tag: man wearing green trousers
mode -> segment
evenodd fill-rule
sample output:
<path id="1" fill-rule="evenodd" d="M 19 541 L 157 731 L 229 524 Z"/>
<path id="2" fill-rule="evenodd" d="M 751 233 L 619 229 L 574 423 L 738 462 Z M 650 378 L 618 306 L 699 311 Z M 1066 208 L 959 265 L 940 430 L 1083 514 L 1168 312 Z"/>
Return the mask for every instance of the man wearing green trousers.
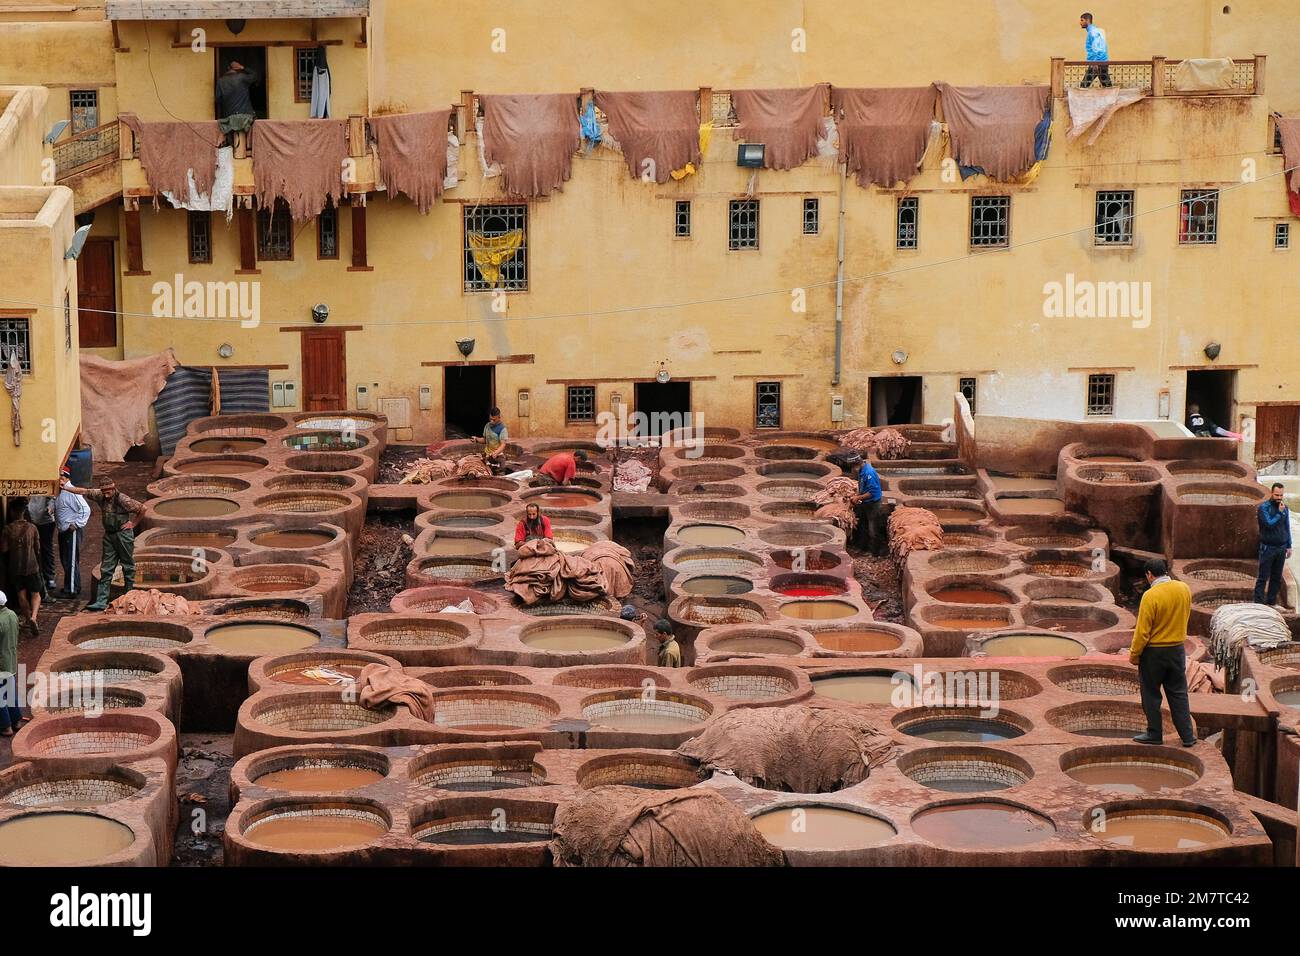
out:
<path id="1" fill-rule="evenodd" d="M 113 577 L 119 564 L 122 568 L 126 590 L 133 590 L 135 573 L 133 529 L 143 510 L 142 504 L 119 491 L 111 478 L 105 478 L 98 490 L 74 487 L 69 481 L 63 489 L 100 504 L 104 529 L 100 578 L 95 601 L 83 610 L 91 612 L 105 610 L 108 604 Z"/>

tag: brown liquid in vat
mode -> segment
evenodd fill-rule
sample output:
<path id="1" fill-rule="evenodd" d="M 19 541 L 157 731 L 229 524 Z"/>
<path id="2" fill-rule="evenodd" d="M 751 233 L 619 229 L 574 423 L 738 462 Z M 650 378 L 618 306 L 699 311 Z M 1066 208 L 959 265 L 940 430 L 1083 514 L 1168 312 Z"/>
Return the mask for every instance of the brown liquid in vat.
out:
<path id="1" fill-rule="evenodd" d="M 544 508 L 574 508 L 591 507 L 597 503 L 597 499 L 592 496 L 570 492 L 550 492 L 528 499 L 538 503 Z"/>
<path id="2" fill-rule="evenodd" d="M 780 613 L 787 617 L 805 620 L 833 620 L 852 616 L 858 613 L 858 609 L 854 605 L 841 601 L 806 600 L 784 604 L 779 607 Z"/>
<path id="3" fill-rule="evenodd" d="M 1106 820 L 1104 831 L 1095 832 L 1095 836 L 1108 843 L 1144 850 L 1193 849 L 1228 840 L 1228 833 L 1216 823 L 1198 817 L 1173 814 L 1162 816 L 1155 814 L 1136 813 L 1120 815 L 1111 814 Z"/>
<path id="4" fill-rule="evenodd" d="M 1082 617 L 1050 617 L 1037 619 L 1033 626 L 1041 629 L 1084 633 L 1103 629 L 1107 626 L 1105 622 Z"/>
<path id="5" fill-rule="evenodd" d="M 312 531 L 274 531 L 257 535 L 252 541 L 256 544 L 267 548 L 290 549 L 304 549 L 316 547 L 329 543 L 334 540 L 334 536 L 326 532 Z"/>
<path id="6" fill-rule="evenodd" d="M 722 639 L 712 644 L 712 649 L 717 652 L 774 655 L 788 655 L 800 653 L 802 647 L 797 641 L 772 637 L 753 636 Z"/>
<path id="7" fill-rule="evenodd" d="M 1116 761 L 1107 763 L 1095 763 L 1077 766 L 1065 772 L 1068 776 L 1079 782 L 1117 792 L 1137 794 L 1182 788 L 1196 782 L 1195 774 L 1174 766 L 1133 761 Z"/>
<path id="8" fill-rule="evenodd" d="M 507 499 L 503 496 L 484 492 L 461 491 L 437 495 L 431 501 L 432 505 L 439 508 L 466 510 L 488 510 L 506 503 Z"/>
<path id="9" fill-rule="evenodd" d="M 235 540 L 235 536 L 221 533 L 188 533 L 168 534 L 153 539 L 151 545 L 178 547 L 224 548 Z"/>
<path id="10" fill-rule="evenodd" d="M 1039 842 L 1051 836 L 1056 831 L 1049 820 L 1016 807 L 990 802 L 973 803 L 943 806 L 923 811 L 913 819 L 913 829 L 923 838 L 938 845 L 960 849 L 969 849 L 1027 845 Z"/>
<path id="11" fill-rule="evenodd" d="M 999 511 L 1006 514 L 1022 514 L 1035 515 L 1058 514 L 1064 513 L 1065 509 L 1064 503 L 1061 499 L 1045 498 L 1015 498 L 1013 499 L 997 499 L 996 506 Z"/>
<path id="12" fill-rule="evenodd" d="M 339 766 L 316 766 L 291 768 L 262 775 L 254 781 L 258 786 L 288 791 L 308 793 L 345 791 L 367 785 L 383 779 L 383 774 L 366 768 Z"/>
<path id="13" fill-rule="evenodd" d="M 529 647 L 540 650 L 557 651 L 583 651 L 604 650 L 624 645 L 628 642 L 628 636 L 619 630 L 592 626 L 572 625 L 565 625 L 540 629 L 527 634 L 522 638 L 522 642 Z"/>
<path id="14" fill-rule="evenodd" d="M 684 593 L 707 596 L 722 596 L 746 593 L 752 590 L 753 583 L 744 578 L 721 576 L 703 576 L 686 579 L 679 587 Z"/>
<path id="15" fill-rule="evenodd" d="M 447 537 L 438 536 L 428 543 L 426 553 L 437 556 L 448 556 L 471 555 L 486 553 L 490 553 L 495 546 L 491 541 L 475 538 Z"/>
<path id="16" fill-rule="evenodd" d="M 887 822 L 868 815 L 834 807 L 816 806 L 783 807 L 763 813 L 753 818 L 754 825 L 768 842 L 782 849 L 823 850 L 842 850 L 861 849 L 876 846 L 891 839 L 897 831 Z"/>
<path id="17" fill-rule="evenodd" d="M 929 511 L 942 521 L 969 521 L 973 522 L 981 519 L 983 515 L 977 511 L 954 508 L 936 507 L 928 507 Z"/>
<path id="18" fill-rule="evenodd" d="M 250 451 L 261 448 L 265 444 L 264 440 L 251 438 L 215 438 L 201 440 L 190 444 L 190 451 L 201 453 L 230 454 Z"/>
<path id="19" fill-rule="evenodd" d="M 935 592 L 933 596 L 938 600 L 948 603 L 982 604 L 999 605 L 1012 603 L 1012 598 L 1008 595 L 998 591 L 974 588 L 948 587 Z"/>
<path id="20" fill-rule="evenodd" d="M 817 679 L 812 682 L 816 695 L 863 704 L 891 704 L 893 695 L 898 688 L 910 682 L 904 677 L 899 677 L 896 682 L 893 674 L 863 674 Z"/>
<path id="21" fill-rule="evenodd" d="M 1036 657 L 1078 657 L 1084 655 L 1085 647 L 1077 641 L 1062 637 L 1024 635 L 993 638 L 985 642 L 982 649 L 991 656 Z"/>
<path id="22" fill-rule="evenodd" d="M 189 517 L 198 518 L 217 517 L 231 514 L 239 510 L 238 503 L 228 499 L 208 497 L 191 497 L 166 500 L 155 505 L 155 514 L 170 517 Z"/>
<path id="23" fill-rule="evenodd" d="M 937 625 L 944 628 L 956 630 L 970 630 L 997 629 L 1007 626 L 1007 621 L 1000 618 L 975 618 L 953 617 L 943 617 L 934 619 Z"/>
<path id="24" fill-rule="evenodd" d="M 872 652 L 894 650 L 902 644 L 900 638 L 889 633 L 864 630 L 821 631 L 814 634 L 817 643 L 827 650 L 846 652 Z"/>
<path id="25" fill-rule="evenodd" d="M 1100 463 L 1132 463 L 1139 460 L 1128 456 L 1116 455 L 1100 455 L 1098 456 L 1091 456 L 1081 459 L 1082 461 Z"/>
<path id="26" fill-rule="evenodd" d="M 311 646 L 321 639 L 315 631 L 287 625 L 253 623 L 249 624 L 222 625 L 207 632 L 207 640 L 216 648 L 233 653 L 244 654 L 264 654 L 290 652 Z"/>
<path id="27" fill-rule="evenodd" d="M 210 461 L 198 461 L 185 463 L 175 468 L 185 474 L 222 475 L 233 475 L 247 473 L 259 470 L 264 466 L 257 462 L 215 459 Z"/>
<path id="28" fill-rule="evenodd" d="M 1282 705 L 1290 707 L 1300 707 L 1300 689 L 1297 690 L 1283 691 L 1274 695 L 1275 699 Z"/>
<path id="29" fill-rule="evenodd" d="M 311 815 L 280 816 L 260 822 L 244 833 L 245 838 L 254 843 L 271 849 L 316 851 L 339 849 L 367 844 L 386 832 L 386 828 L 375 819 L 336 815 L 311 814 Z"/>
<path id="30" fill-rule="evenodd" d="M 134 843 L 134 836 L 130 828 L 119 822 L 92 814 L 56 812 L 15 818 L 0 823 L 0 863 L 11 866 L 70 865 L 91 862 L 122 851 Z"/>
<path id="31" fill-rule="evenodd" d="M 638 712 L 610 713 L 591 720 L 593 726 L 638 732 L 669 732 L 696 725 L 704 718 L 678 716 L 674 714 Z"/>
<path id="32" fill-rule="evenodd" d="M 744 540 L 745 534 L 742 530 L 724 525 L 701 524 L 684 527 L 677 532 L 678 540 L 684 543 L 709 546 L 719 546 L 735 544 Z"/>

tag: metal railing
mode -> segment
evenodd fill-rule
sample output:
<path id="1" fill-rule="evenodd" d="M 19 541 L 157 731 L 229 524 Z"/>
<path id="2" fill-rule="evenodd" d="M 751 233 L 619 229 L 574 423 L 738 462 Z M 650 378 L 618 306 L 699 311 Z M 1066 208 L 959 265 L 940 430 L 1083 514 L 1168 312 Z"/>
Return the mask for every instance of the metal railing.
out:
<path id="1" fill-rule="evenodd" d="M 57 180 L 61 180 L 75 173 L 117 158 L 119 153 L 119 125 L 116 120 L 106 124 L 84 131 L 55 144 L 53 148 Z"/>
<path id="2" fill-rule="evenodd" d="M 1148 60 L 1114 60 L 1106 62 L 1068 61 L 1063 58 L 1054 58 L 1052 62 L 1052 92 L 1061 97 L 1066 89 L 1083 86 L 1087 80 L 1090 86 L 1101 86 L 1104 78 L 1113 87 L 1136 89 L 1155 96 L 1222 95 L 1258 95 L 1264 92 L 1266 55 L 1258 55 L 1253 57 L 1233 59 L 1231 86 L 1218 90 L 1181 91 L 1176 89 L 1177 71 L 1184 60 L 1155 57 Z"/>

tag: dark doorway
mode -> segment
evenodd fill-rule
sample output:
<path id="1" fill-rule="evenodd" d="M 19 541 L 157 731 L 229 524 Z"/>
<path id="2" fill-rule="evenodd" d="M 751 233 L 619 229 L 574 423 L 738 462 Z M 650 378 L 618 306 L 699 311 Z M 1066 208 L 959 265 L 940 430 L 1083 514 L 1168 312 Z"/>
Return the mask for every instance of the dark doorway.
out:
<path id="1" fill-rule="evenodd" d="M 638 430 L 645 429 L 650 436 L 657 436 L 673 429 L 691 427 L 691 389 L 689 381 L 671 381 L 666 383 L 654 382 L 635 383 L 635 410 L 637 414 L 635 422 Z"/>
<path id="2" fill-rule="evenodd" d="M 305 331 L 301 333 L 301 360 L 303 384 L 303 410 L 308 411 L 324 411 L 347 409 L 346 362 L 345 332 L 337 329 Z"/>
<path id="3" fill-rule="evenodd" d="M 1187 372 L 1186 401 L 1188 412 L 1193 404 L 1199 406 L 1200 411 L 1213 422 L 1227 430 L 1233 431 L 1236 376 L 1236 370 L 1197 370 Z M 1183 424 L 1187 425 L 1187 416 L 1185 412 Z"/>
<path id="4" fill-rule="evenodd" d="M 923 422 L 922 378 L 918 376 L 890 376 L 870 378 L 870 422 L 873 427 L 902 424 L 919 423 Z"/>
<path id="5" fill-rule="evenodd" d="M 480 436 L 489 419 L 489 412 L 495 403 L 494 394 L 494 365 L 467 366 L 444 366 L 444 418 L 445 438 Z M 507 428 L 512 424 L 507 420 Z"/>
<path id="6" fill-rule="evenodd" d="M 78 315 L 79 343 L 81 348 L 111 348 L 117 346 L 116 277 L 113 240 L 108 238 L 89 238 L 76 262 L 78 278 Z"/>
<path id="7" fill-rule="evenodd" d="M 250 91 L 250 96 L 258 119 L 268 119 L 267 101 L 267 55 L 265 47 L 247 46 L 219 46 L 214 48 L 216 52 L 215 65 L 216 71 L 214 81 L 225 73 L 232 61 L 238 61 L 258 80 Z M 215 109 L 215 85 L 213 101 Z"/>

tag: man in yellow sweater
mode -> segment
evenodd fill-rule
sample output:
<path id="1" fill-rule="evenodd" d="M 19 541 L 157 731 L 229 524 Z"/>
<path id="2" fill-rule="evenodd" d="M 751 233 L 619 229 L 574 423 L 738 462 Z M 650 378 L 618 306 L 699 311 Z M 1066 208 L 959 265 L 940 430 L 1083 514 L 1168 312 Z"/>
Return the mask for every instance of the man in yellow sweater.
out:
<path id="1" fill-rule="evenodd" d="M 1191 593 L 1187 585 L 1171 579 L 1164 559 L 1152 559 L 1145 565 L 1145 577 L 1149 587 L 1141 599 L 1137 624 L 1130 649 L 1130 661 L 1139 668 L 1141 699 L 1147 722 L 1147 731 L 1133 738 L 1137 743 L 1158 745 L 1163 742 L 1161 711 L 1161 691 L 1163 687 L 1173 723 L 1184 747 L 1193 747 L 1197 741 L 1190 713 L 1187 687 L 1184 645 L 1190 613 Z"/>

